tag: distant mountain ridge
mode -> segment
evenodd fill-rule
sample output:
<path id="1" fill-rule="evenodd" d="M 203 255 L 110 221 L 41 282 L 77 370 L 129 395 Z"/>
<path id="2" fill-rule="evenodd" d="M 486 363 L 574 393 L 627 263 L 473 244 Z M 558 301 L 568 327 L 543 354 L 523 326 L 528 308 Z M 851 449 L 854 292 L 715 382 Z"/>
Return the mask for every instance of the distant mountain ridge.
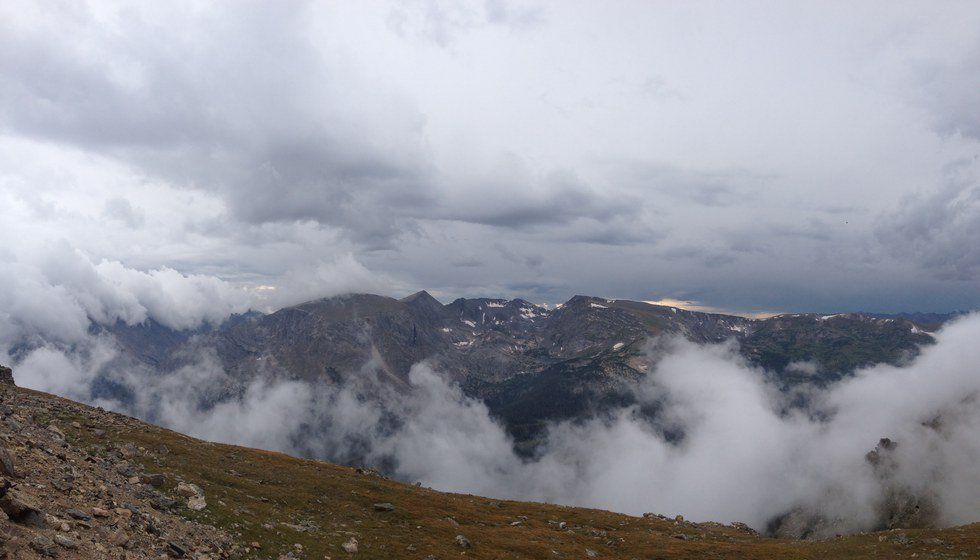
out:
<path id="1" fill-rule="evenodd" d="M 858 368 L 878 363 L 901 363 L 915 356 L 923 345 L 932 344 L 935 324 L 902 317 L 881 317 L 868 314 L 789 314 L 763 319 L 700 312 L 642 302 L 578 295 L 552 309 L 522 299 L 460 298 L 444 305 L 424 290 L 400 299 L 371 294 L 352 294 L 314 300 L 266 314 L 251 313 L 232 317 L 221 326 L 180 333 L 151 322 L 135 326 L 117 325 L 98 327 L 115 336 L 120 345 L 137 360 L 167 372 L 180 366 L 199 349 L 213 349 L 225 370 L 244 381 L 264 376 L 343 384 L 369 369 L 384 383 L 398 390 L 407 388 L 410 367 L 424 360 L 460 384 L 468 395 L 484 400 L 518 439 L 530 440 L 549 421 L 584 417 L 610 406 L 630 402 L 624 384 L 645 374 L 638 361 L 648 340 L 659 335 L 680 336 L 699 343 L 718 343 L 734 338 L 747 362 L 763 368 L 785 387 L 803 382 L 829 383 Z"/>

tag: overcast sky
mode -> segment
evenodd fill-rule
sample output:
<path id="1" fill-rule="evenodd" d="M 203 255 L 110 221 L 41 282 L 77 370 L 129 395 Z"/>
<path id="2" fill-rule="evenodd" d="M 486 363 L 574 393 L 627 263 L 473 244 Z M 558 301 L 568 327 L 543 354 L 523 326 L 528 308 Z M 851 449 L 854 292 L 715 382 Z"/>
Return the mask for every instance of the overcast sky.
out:
<path id="1" fill-rule="evenodd" d="M 458 296 L 522 297 L 536 302 L 560 302 L 577 293 L 644 300 L 673 298 L 736 311 L 948 310 L 979 307 L 980 275 L 980 6 L 975 2 L 770 2 L 221 2 L 7 2 L 0 3 L 0 255 L 5 271 L 42 270 L 40 283 L 78 285 L 89 267 L 128 286 L 186 276 L 199 285 L 242 287 L 252 305 L 276 305 L 353 290 L 400 296 L 424 288 L 446 301 Z"/>

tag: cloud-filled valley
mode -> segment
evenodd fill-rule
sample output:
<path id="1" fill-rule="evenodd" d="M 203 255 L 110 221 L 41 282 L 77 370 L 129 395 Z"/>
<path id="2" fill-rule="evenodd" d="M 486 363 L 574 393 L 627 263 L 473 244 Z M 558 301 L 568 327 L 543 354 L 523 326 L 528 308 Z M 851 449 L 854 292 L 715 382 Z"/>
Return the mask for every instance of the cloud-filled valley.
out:
<path id="1" fill-rule="evenodd" d="M 973 5 L 748 2 L 734 6 L 689 3 L 388 0 L 364 3 L 94 0 L 38 3 L 0 2 L 0 365 L 12 366 L 17 384 L 138 418 L 195 437 L 373 469 L 400 482 L 482 496 L 747 524 L 768 536 L 821 539 L 872 530 L 955 526 L 980 521 L 980 108 L 980 11 Z"/>
<path id="2" fill-rule="evenodd" d="M 899 508 L 922 507 L 925 522 L 946 526 L 974 520 L 980 448 L 974 434 L 979 426 L 976 340 L 980 333 L 980 318 L 972 314 L 949 325 L 936 335 L 937 342 L 907 364 L 870 366 L 828 386 L 807 383 L 788 393 L 737 353 L 736 343 L 698 344 L 673 336 L 649 340 L 641 354 L 645 376 L 627 385 L 636 401 L 577 419 L 551 423 L 532 454 L 516 451 L 514 438 L 481 400 L 470 396 L 429 362 L 412 366 L 407 389 L 378 378 L 376 364 L 368 363 L 339 382 L 283 376 L 281 371 L 246 378 L 226 370 L 211 348 L 197 346 L 178 369 L 159 370 L 128 355 L 111 334 L 77 326 L 74 332 L 63 330 L 89 314 L 106 322 L 127 321 L 136 324 L 151 316 L 176 328 L 205 324 L 241 304 L 225 289 L 165 271 L 149 274 L 123 270 L 116 263 L 98 267 L 76 255 L 59 255 L 87 280 L 70 282 L 55 269 L 42 269 L 49 290 L 72 295 L 45 324 L 35 308 L 17 311 L 39 321 L 8 321 L 21 331 L 3 334 L 20 384 L 137 416 L 194 436 L 336 461 L 374 466 L 402 480 L 452 491 L 604 508 L 636 514 L 651 511 L 702 520 L 743 521 L 761 530 L 777 528 L 780 517 L 791 513 L 814 535 L 879 528 Z M 898 446 L 880 450 L 889 466 L 877 469 L 865 455 L 888 437 Z M 182 294 L 199 314 L 173 309 L 174 294 Z M 31 299 L 21 292 L 10 294 L 31 301 L 59 302 L 49 296 Z M 790 367 L 811 375 L 816 371 L 804 363 Z M 165 315 L 154 304 L 168 302 Z M 805 406 L 790 402 L 803 394 Z M 196 297 L 218 307 L 213 312 Z"/>

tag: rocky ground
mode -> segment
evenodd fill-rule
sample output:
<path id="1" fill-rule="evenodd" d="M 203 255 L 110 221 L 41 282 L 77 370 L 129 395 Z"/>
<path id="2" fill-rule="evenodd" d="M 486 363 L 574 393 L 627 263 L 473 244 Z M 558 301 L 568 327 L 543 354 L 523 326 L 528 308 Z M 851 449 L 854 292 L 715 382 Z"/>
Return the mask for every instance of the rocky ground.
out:
<path id="1" fill-rule="evenodd" d="M 106 437 L 107 430 L 116 429 L 136 421 L 108 412 L 88 408 L 84 419 L 64 426 L 55 419 L 77 414 L 79 407 L 66 401 L 47 398 L 5 386 L 0 393 L 0 472 L 0 557 L 26 559 L 47 557 L 70 558 L 226 558 L 238 552 L 236 543 L 224 530 L 187 520 L 178 513 L 180 507 L 205 507 L 202 492 L 190 484 L 145 469 L 134 458 L 168 453 L 164 448 L 149 450 L 127 443 L 118 445 Z M 75 445 L 66 435 L 66 431 L 85 432 L 101 442 L 91 447 Z M 161 490 L 176 483 L 184 501 Z"/>
<path id="2" fill-rule="evenodd" d="M 980 524 L 942 530 L 897 530 L 812 541 L 763 538 L 742 524 L 693 523 L 677 517 L 649 514 L 639 518 L 603 511 L 449 494 L 385 479 L 369 469 L 355 469 L 255 450 L 200 441 L 130 418 L 0 382 L 0 557 L 29 560 L 45 558 L 272 558 L 276 559 L 401 558 L 432 560 L 451 558 L 617 558 L 646 560 L 692 558 L 762 559 L 885 558 L 980 558 Z M 0 381 L 10 374 L 0 369 Z"/>

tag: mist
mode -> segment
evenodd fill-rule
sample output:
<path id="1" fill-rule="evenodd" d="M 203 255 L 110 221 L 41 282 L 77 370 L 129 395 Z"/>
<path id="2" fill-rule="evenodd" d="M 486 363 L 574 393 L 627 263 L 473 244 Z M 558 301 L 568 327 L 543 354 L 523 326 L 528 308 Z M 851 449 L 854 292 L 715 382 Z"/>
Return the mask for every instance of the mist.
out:
<path id="1" fill-rule="evenodd" d="M 125 359 L 108 337 L 90 336 L 68 349 L 46 344 L 17 361 L 15 373 L 19 384 L 124 412 L 203 439 L 251 446 L 337 462 L 373 466 L 401 480 L 455 492 L 601 508 L 632 514 L 655 512 L 702 521 L 741 521 L 763 531 L 782 516 L 796 512 L 816 531 L 849 532 L 881 528 L 889 500 L 923 507 L 929 524 L 946 526 L 976 521 L 980 494 L 980 430 L 980 379 L 975 364 L 980 363 L 980 316 L 974 313 L 939 331 L 936 343 L 904 367 L 881 365 L 864 369 L 828 388 L 805 388 L 807 406 L 792 408 L 764 372 L 743 362 L 734 343 L 701 346 L 682 339 L 654 339 L 646 345 L 647 375 L 632 387 L 637 403 L 582 421 L 551 424 L 545 442 L 531 459 L 516 454 L 511 437 L 481 401 L 470 398 L 425 362 L 413 366 L 407 393 L 377 382 L 370 362 L 341 386 L 264 376 L 247 381 L 230 376 L 210 350 L 202 349 L 182 368 L 165 374 Z M 886 451 L 887 468 L 877 466 L 866 456 L 883 437 L 898 443 Z M 111 397 L 92 389 L 110 383 L 126 398 Z M 655 417 L 642 412 L 648 405 L 658 408 Z"/>

